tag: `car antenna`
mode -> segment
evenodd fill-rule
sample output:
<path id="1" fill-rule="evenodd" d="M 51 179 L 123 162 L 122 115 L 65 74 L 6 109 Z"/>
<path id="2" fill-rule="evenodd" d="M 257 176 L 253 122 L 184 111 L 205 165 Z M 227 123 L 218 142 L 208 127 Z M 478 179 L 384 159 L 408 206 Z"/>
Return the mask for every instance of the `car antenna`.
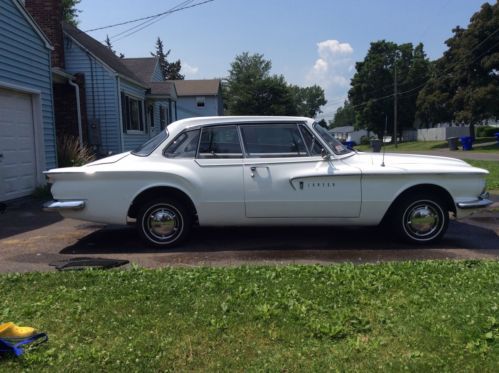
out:
<path id="1" fill-rule="evenodd" d="M 385 164 L 384 160 L 385 156 L 385 151 L 384 138 L 387 131 L 387 117 L 385 113 L 385 127 L 381 141 L 382 141 L 382 149 L 383 153 L 382 156 L 382 160 L 381 167 L 385 167 Z"/>

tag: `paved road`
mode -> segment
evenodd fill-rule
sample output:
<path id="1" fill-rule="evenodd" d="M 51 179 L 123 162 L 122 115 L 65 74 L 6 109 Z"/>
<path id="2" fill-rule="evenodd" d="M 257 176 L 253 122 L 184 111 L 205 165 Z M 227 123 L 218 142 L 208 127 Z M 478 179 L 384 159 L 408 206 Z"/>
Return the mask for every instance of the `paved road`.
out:
<path id="1" fill-rule="evenodd" d="M 407 260 L 452 258 L 459 259 L 499 259 L 499 212 L 484 213 L 480 216 L 460 222 L 452 221 L 446 238 L 438 245 L 422 248 L 400 243 L 390 238 L 390 233 L 371 228 L 332 228 L 328 227 L 296 228 L 195 228 L 192 239 L 181 248 L 166 252 L 146 247 L 139 239 L 134 229 L 91 224 L 69 219 L 61 219 L 57 213 L 41 213 L 40 206 L 29 200 L 10 207 L 5 214 L 0 216 L 0 272 L 29 271 L 45 271 L 53 269 L 48 264 L 58 260 L 84 256 L 95 256 L 127 259 L 139 265 L 152 268 L 170 265 L 192 266 L 205 265 L 217 265 L 308 263 L 329 263 L 345 261 L 356 262 L 372 262 L 388 260 Z"/>

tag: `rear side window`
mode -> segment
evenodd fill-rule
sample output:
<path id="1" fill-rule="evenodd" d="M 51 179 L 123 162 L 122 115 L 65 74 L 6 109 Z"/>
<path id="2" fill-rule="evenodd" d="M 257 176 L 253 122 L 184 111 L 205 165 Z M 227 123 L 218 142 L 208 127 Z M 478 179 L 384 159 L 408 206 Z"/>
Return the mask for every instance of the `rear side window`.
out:
<path id="1" fill-rule="evenodd" d="M 199 130 L 195 130 L 191 131 L 188 131 L 181 134 L 165 149 L 164 154 L 167 158 L 195 158 L 196 153 L 199 141 Z"/>
<path id="2" fill-rule="evenodd" d="M 221 127 L 217 126 L 218 127 L 207 127 L 202 129 L 200 144 L 198 154 L 198 158 L 242 158 L 243 156 L 238 132 L 236 126 L 225 126 Z"/>
<path id="3" fill-rule="evenodd" d="M 168 135 L 168 134 L 167 130 L 164 130 L 134 150 L 132 152 L 133 155 L 144 157 L 148 156 L 159 146 L 167 139 Z"/>
<path id="4" fill-rule="evenodd" d="M 308 155 L 304 142 L 296 124 L 269 124 L 267 125 L 247 125 L 241 126 L 241 130 L 247 157 L 253 158 L 266 157 L 299 157 Z"/>

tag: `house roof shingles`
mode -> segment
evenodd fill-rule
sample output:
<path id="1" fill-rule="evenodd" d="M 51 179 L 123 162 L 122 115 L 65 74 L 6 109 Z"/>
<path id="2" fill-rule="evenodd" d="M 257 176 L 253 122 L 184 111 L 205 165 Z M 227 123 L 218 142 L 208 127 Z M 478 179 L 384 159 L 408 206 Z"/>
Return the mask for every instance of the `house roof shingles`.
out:
<path id="1" fill-rule="evenodd" d="M 215 96 L 219 94 L 220 87 L 221 81 L 218 79 L 207 79 L 205 80 L 176 80 L 174 81 L 178 96 Z"/>
<path id="2" fill-rule="evenodd" d="M 80 44 L 97 58 L 107 65 L 117 73 L 138 83 L 144 84 L 142 80 L 124 64 L 120 58 L 118 57 L 104 45 L 77 28 L 63 21 L 63 31 Z"/>
<path id="3" fill-rule="evenodd" d="M 160 96 L 167 95 L 171 97 L 175 97 L 176 95 L 175 87 L 174 83 L 165 81 L 160 81 L 162 82 L 151 82 L 147 83 L 149 88 L 150 88 L 150 94 L 154 96 Z"/>
<path id="4" fill-rule="evenodd" d="M 151 81 L 156 66 L 158 62 L 158 57 L 146 57 L 144 58 L 129 58 L 121 59 L 122 63 L 137 76 L 141 79 L 141 81 L 147 83 Z"/>

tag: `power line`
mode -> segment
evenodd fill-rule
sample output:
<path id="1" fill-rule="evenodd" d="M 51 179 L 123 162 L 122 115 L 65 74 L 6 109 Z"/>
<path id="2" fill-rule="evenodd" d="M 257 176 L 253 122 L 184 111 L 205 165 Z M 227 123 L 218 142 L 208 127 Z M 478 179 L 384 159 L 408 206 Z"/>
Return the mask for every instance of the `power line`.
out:
<path id="1" fill-rule="evenodd" d="M 112 41 L 113 40 L 118 37 L 123 35 L 122 39 L 123 38 L 127 37 L 129 33 L 130 35 L 134 33 L 133 30 L 142 29 L 142 26 L 146 25 L 145 27 L 169 15 L 173 12 L 178 10 L 185 9 L 185 6 L 190 5 L 194 0 L 188 0 L 181 3 L 170 9 L 166 12 L 164 12 L 159 15 L 154 17 L 155 18 L 150 18 L 144 21 L 139 24 L 126 29 L 116 34 L 111 36 Z M 120 40 L 120 38 L 114 41 Z"/>
<path id="2" fill-rule="evenodd" d="M 175 7 L 163 12 L 153 15 L 135 19 L 122 22 L 91 29 L 82 31 L 86 33 L 105 29 L 112 28 L 128 24 L 137 22 L 151 19 L 159 17 L 163 15 L 169 14 L 183 10 L 215 1 L 216 0 L 208 0 L 189 6 L 187 6 L 182 8 L 174 9 L 179 6 L 178 5 Z"/>

